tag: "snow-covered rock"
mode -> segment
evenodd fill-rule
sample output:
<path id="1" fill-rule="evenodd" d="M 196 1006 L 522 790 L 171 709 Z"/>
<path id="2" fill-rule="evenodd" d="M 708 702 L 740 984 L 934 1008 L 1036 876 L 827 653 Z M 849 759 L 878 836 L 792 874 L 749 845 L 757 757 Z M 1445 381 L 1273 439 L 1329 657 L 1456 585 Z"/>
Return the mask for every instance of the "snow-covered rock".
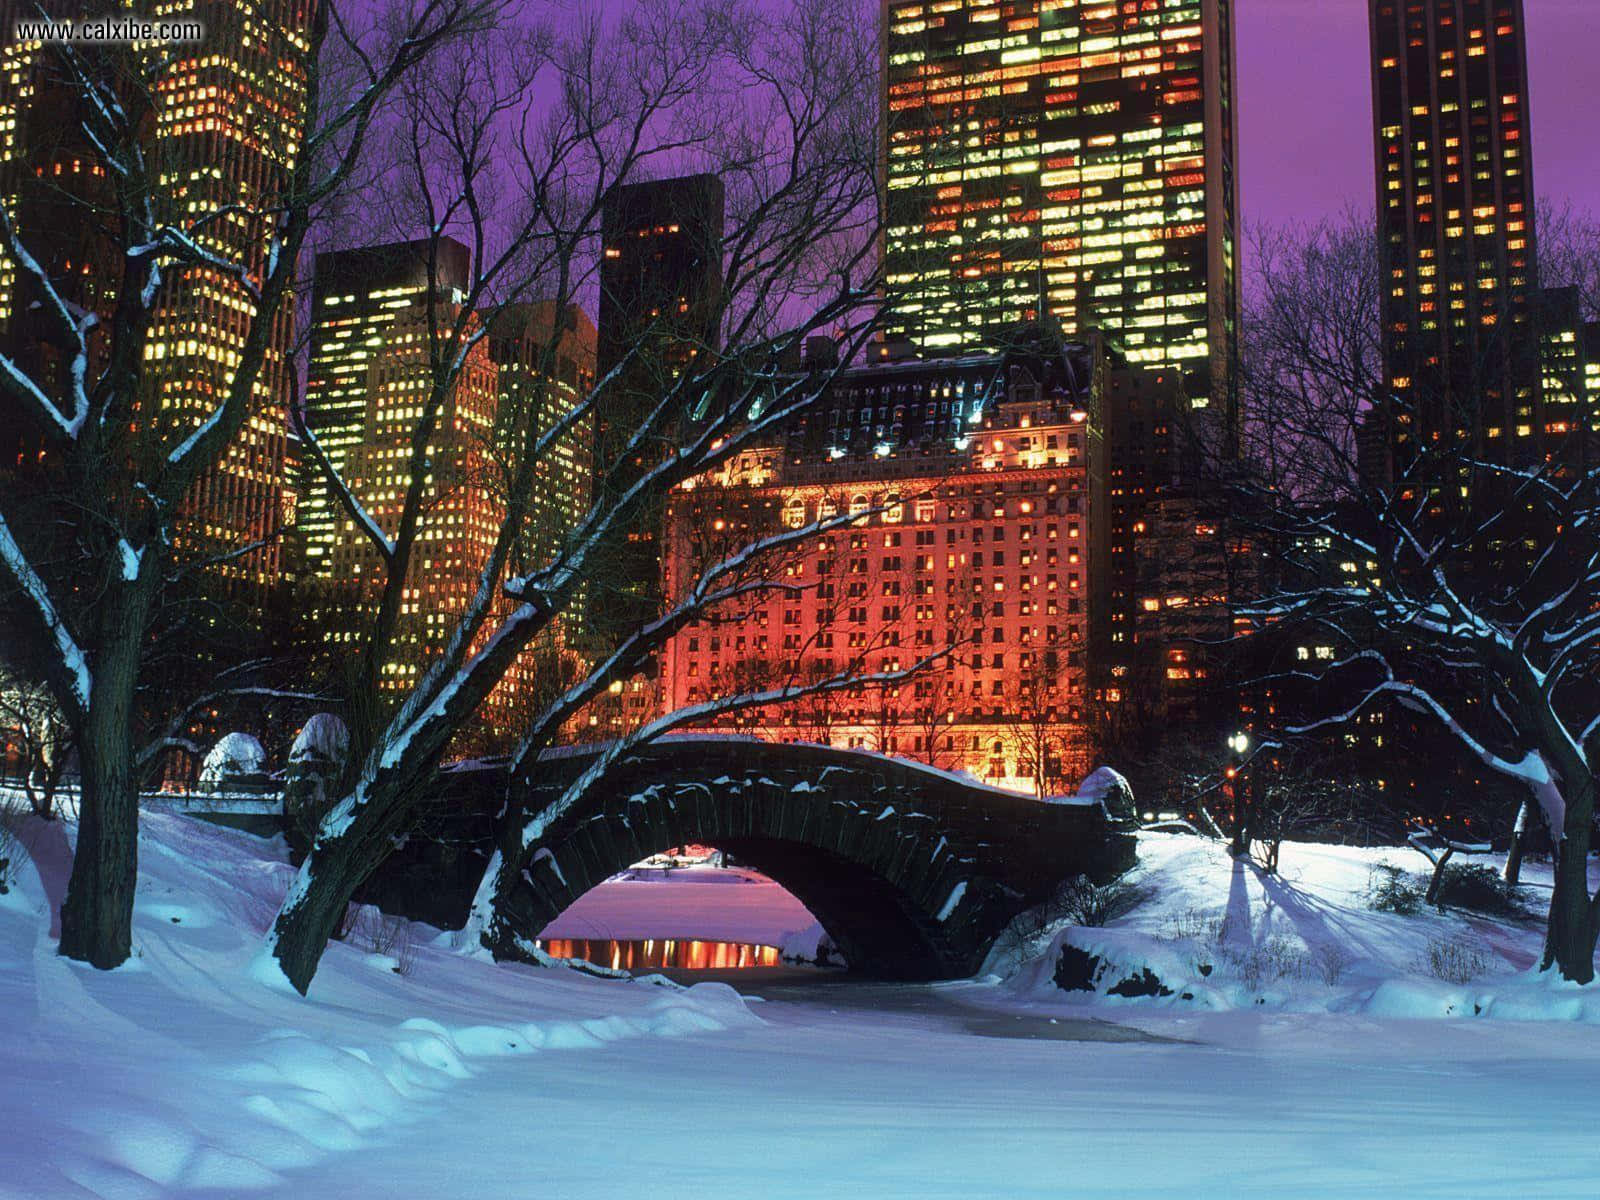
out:
<path id="1" fill-rule="evenodd" d="M 228 791 L 238 787 L 254 787 L 265 783 L 266 754 L 261 744 L 253 735 L 236 731 L 221 737 L 204 758 L 199 775 L 199 786 L 206 791 Z"/>
<path id="2" fill-rule="evenodd" d="M 331 713 L 319 713 L 312 716 L 296 737 L 291 747 L 285 773 L 282 811 L 292 827 L 308 834 L 319 822 L 335 798 L 333 792 L 348 755 L 350 739 L 348 729 L 341 719 Z"/>
<path id="3" fill-rule="evenodd" d="M 813 923 L 808 927 L 789 936 L 780 946 L 780 958 L 787 963 L 833 967 L 843 967 L 847 965 L 839 950 L 820 923 Z"/>
<path id="4" fill-rule="evenodd" d="M 1100 766 L 1090 773 L 1080 784 L 1074 797 L 1054 799 L 1054 803 L 1098 803 L 1103 806 L 1110 817 L 1119 820 L 1131 820 L 1136 818 L 1136 803 L 1131 786 L 1125 777 L 1109 766 Z"/>

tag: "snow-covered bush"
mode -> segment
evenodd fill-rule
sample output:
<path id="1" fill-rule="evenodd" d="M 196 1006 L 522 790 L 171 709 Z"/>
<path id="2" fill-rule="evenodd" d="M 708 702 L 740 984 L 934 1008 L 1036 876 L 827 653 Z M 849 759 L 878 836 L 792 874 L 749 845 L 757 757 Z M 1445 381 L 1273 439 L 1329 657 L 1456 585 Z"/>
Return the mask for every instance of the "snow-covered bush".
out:
<path id="1" fill-rule="evenodd" d="M 1051 903 L 1066 922 L 1076 925 L 1094 927 L 1102 926 L 1131 910 L 1143 899 L 1143 892 L 1125 879 L 1117 879 L 1098 885 L 1085 876 L 1079 875 L 1061 885 Z"/>
<path id="2" fill-rule="evenodd" d="M 9 893 L 19 854 L 19 844 L 8 820 L 9 810 L 0 804 L 0 896 Z"/>
<path id="3" fill-rule="evenodd" d="M 1064 927 L 1100 927 L 1132 910 L 1145 898 L 1144 891 L 1122 878 L 1099 884 L 1082 875 L 1077 875 L 1062 883 L 1049 899 L 1016 916 L 996 941 L 990 955 L 990 967 L 1003 970 L 1042 950 L 1048 938 Z"/>
<path id="4" fill-rule="evenodd" d="M 1314 962 L 1318 973 L 1324 983 L 1330 986 L 1337 984 L 1354 959 L 1353 955 L 1342 943 L 1327 941 L 1319 944 L 1313 948 L 1311 956 Z"/>
<path id="5" fill-rule="evenodd" d="M 1218 958 L 1227 969 L 1226 973 L 1237 979 L 1249 993 L 1258 992 L 1263 986 L 1283 980 L 1304 980 L 1316 973 L 1316 966 L 1305 947 L 1282 935 L 1273 935 L 1260 944 L 1239 946 L 1222 945 L 1218 947 Z"/>
<path id="6" fill-rule="evenodd" d="M 1413 916 L 1420 908 L 1425 894 L 1424 889 L 1410 874 L 1390 863 L 1377 863 L 1370 869 L 1367 893 L 1368 907 L 1375 911 Z"/>
<path id="7" fill-rule="evenodd" d="M 296 737 L 291 747 L 285 772 L 283 810 L 291 828 L 308 836 L 320 822 L 335 797 L 335 788 L 349 752 L 349 733 L 344 721 L 330 713 L 319 713 L 312 716 Z"/>
<path id="8" fill-rule="evenodd" d="M 1216 945 L 1226 937 L 1228 926 L 1225 915 L 1202 908 L 1190 908 L 1169 917 L 1166 924 L 1165 935 L 1169 941 L 1195 941 L 1207 945 Z"/>
<path id="9" fill-rule="evenodd" d="M 401 917 L 385 914 L 375 908 L 363 907 L 356 911 L 347 928 L 345 940 L 358 949 L 387 960 L 387 966 L 396 974 L 404 976 L 411 974 L 416 952 L 412 936 L 411 922 Z"/>
<path id="10" fill-rule="evenodd" d="M 201 790 L 213 792 L 224 791 L 243 785 L 257 785 L 264 781 L 266 756 L 260 743 L 254 736 L 241 732 L 232 732 L 219 739 L 203 760 L 199 778 Z"/>
<path id="11" fill-rule="evenodd" d="M 1494 961 L 1478 946 L 1456 939 L 1432 938 L 1419 958 L 1419 968 L 1435 978 L 1454 984 L 1465 984 L 1488 972 Z"/>
<path id="12" fill-rule="evenodd" d="M 1524 910 L 1515 888 L 1507 883 L 1493 867 L 1483 863 L 1450 863 L 1443 870 L 1436 902 L 1441 906 L 1450 906 L 1493 915 L 1507 916 L 1521 914 Z"/>

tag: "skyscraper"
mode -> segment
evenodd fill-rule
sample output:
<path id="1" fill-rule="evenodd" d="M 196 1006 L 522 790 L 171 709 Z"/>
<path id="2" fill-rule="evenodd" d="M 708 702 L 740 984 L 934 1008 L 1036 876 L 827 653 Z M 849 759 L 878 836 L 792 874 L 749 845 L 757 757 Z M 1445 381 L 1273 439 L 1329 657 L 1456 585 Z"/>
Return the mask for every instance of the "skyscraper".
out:
<path id="1" fill-rule="evenodd" d="M 1503 463 L 1540 460 L 1552 435 L 1541 394 L 1539 350 L 1529 303 L 1536 281 L 1534 209 L 1523 0 L 1369 0 L 1380 245 L 1386 279 L 1383 333 L 1388 420 L 1398 470 L 1404 470 L 1419 444 L 1454 446 Z"/>
<path id="2" fill-rule="evenodd" d="M 659 424 L 652 444 L 629 451 L 630 440 L 671 387 L 673 378 L 706 349 L 715 350 L 719 339 L 717 316 L 722 285 L 723 187 L 718 176 L 703 174 L 641 183 L 621 188 L 603 213 L 596 371 L 599 385 L 594 412 L 594 495 L 601 500 L 618 496 L 651 465 L 669 426 Z M 594 628 L 603 637 L 649 618 L 659 604 L 659 508 L 642 514 L 615 538 L 590 600 Z M 690 415 L 675 413 L 669 423 Z"/>
<path id="3" fill-rule="evenodd" d="M 181 14 L 199 19 L 203 39 L 164 47 L 146 82 L 152 101 L 147 159 L 155 176 L 155 207 L 160 219 L 188 226 L 203 245 L 244 269 L 245 279 L 209 265 L 168 266 L 153 302 L 136 420 L 149 423 L 175 444 L 216 408 L 233 378 L 253 313 L 250 291 L 265 275 L 273 217 L 301 147 L 310 0 L 200 0 Z M 105 169 L 82 133 L 78 91 L 40 43 L 10 43 L 2 54 L 0 155 L 5 158 L 7 203 L 15 202 L 24 237 L 53 276 L 68 277 L 72 299 L 103 310 L 113 301 L 124 265 L 97 233 L 88 209 L 110 194 Z M 213 468 L 195 482 L 178 517 L 177 548 L 188 557 L 214 556 L 210 577 L 255 594 L 279 575 L 293 309 L 287 304 L 276 315 L 247 421 Z M 32 301 L 9 269 L 0 278 L 0 315 L 13 321 L 12 337 L 29 338 L 15 323 Z M 6 37 L 23 5 L 0 4 Z M 44 222 L 30 230 L 30 215 Z"/>
<path id="4" fill-rule="evenodd" d="M 485 317 L 490 321 L 490 354 L 497 367 L 499 392 L 497 450 L 506 456 L 517 442 L 506 427 L 512 421 L 528 422 L 534 440 L 557 427 L 577 406 L 587 400 L 594 384 L 596 328 L 585 312 L 574 304 L 559 308 L 551 300 L 506 306 Z M 589 419 L 580 417 L 537 461 L 529 535 L 512 570 L 525 570 L 548 562 L 586 513 L 591 503 L 593 438 Z"/>
<path id="5" fill-rule="evenodd" d="M 887 124 L 885 129 L 886 275 L 900 304 L 889 333 L 926 354 L 993 346 L 1042 304 L 1069 335 L 1097 326 L 1122 346 L 1131 364 L 1180 368 L 1193 408 L 1225 403 L 1225 367 L 1237 320 L 1234 68 L 1231 0 L 884 0 Z"/>
<path id="6" fill-rule="evenodd" d="M 366 433 L 370 369 L 392 339 L 400 316 L 425 300 L 430 284 L 429 240 L 419 240 L 321 253 L 316 257 L 312 293 L 310 348 L 305 397 L 305 421 L 333 466 L 344 476 L 354 464 L 354 456 Z M 306 572 L 315 578 L 332 573 L 332 548 L 345 516 L 313 453 L 302 451 L 297 526 L 303 540 Z M 439 239 L 431 270 L 442 301 L 459 303 L 469 283 L 470 255 L 465 246 L 447 237 Z"/>
<path id="7" fill-rule="evenodd" d="M 432 387 L 433 357 L 429 333 L 434 321 L 446 329 L 462 318 L 465 352 L 460 369 L 443 395 L 429 447 L 428 466 L 400 605 L 391 640 L 379 664 L 379 689 L 392 697 L 404 697 L 448 644 L 471 598 L 505 520 L 504 476 L 495 450 L 500 389 L 487 338 L 475 337 L 479 314 L 462 312 L 460 292 L 447 288 L 430 311 L 426 288 L 394 299 L 381 340 L 369 345 L 363 378 L 362 424 L 358 440 L 345 453 L 345 479 L 374 522 L 392 539 L 399 530 L 412 478 L 412 455 L 420 408 Z M 341 512 L 327 554 L 334 607 L 325 619 L 331 644 L 347 644 L 359 652 L 389 580 L 389 569 L 365 532 Z M 452 745 L 460 752 L 509 749 L 516 736 L 515 706 L 526 679 L 519 663 L 512 667 Z M 468 650 L 479 649 L 495 628 L 492 618 Z M 497 595 L 493 612 L 504 613 L 512 602 Z"/>

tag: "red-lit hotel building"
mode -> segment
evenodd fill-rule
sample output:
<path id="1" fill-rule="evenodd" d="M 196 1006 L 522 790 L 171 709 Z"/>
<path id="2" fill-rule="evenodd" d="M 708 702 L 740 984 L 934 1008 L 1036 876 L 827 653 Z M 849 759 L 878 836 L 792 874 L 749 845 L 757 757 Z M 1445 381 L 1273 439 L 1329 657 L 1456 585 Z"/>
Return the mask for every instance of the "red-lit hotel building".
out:
<path id="1" fill-rule="evenodd" d="M 1060 354 L 975 355 L 936 361 L 880 364 L 841 372 L 825 400 L 780 444 L 746 451 L 716 474 L 689 481 L 668 504 L 664 586 L 669 599 L 682 595 L 705 565 L 762 534 L 853 511 L 863 519 L 808 540 L 800 552 L 761 568 L 786 588 L 724 610 L 680 633 L 663 656 L 663 702 L 670 709 L 786 682 L 811 682 L 849 672 L 896 672 L 931 659 L 931 665 L 895 687 L 861 687 L 721 721 L 768 738 L 860 747 L 919 760 L 1015 788 L 1056 791 L 1075 782 L 1091 764 L 1086 728 L 1096 483 L 1090 472 L 1098 356 L 1081 345 Z"/>

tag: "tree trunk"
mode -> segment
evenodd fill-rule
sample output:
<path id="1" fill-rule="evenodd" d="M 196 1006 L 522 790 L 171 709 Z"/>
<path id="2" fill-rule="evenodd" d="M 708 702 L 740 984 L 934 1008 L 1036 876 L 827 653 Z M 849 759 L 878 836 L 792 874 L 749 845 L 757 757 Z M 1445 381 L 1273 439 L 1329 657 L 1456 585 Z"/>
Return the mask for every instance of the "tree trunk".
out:
<path id="1" fill-rule="evenodd" d="M 431 769 L 402 764 L 381 770 L 376 778 L 358 785 L 358 790 L 341 798 L 330 811 L 335 814 L 348 802 L 355 810 L 336 835 L 318 834 L 307 854 L 274 923 L 269 939 L 270 952 L 287 978 L 302 995 L 307 992 L 328 942 L 340 928 L 353 894 L 394 850 L 396 838 L 409 824 L 422 787 L 415 781 L 419 772 L 431 778 Z"/>
<path id="2" fill-rule="evenodd" d="M 1524 851 L 1524 841 L 1528 822 L 1531 818 L 1531 802 L 1525 799 L 1519 808 L 1510 842 L 1503 876 L 1506 884 L 1511 887 L 1517 886 L 1520 880 L 1520 872 Z"/>
<path id="3" fill-rule="evenodd" d="M 1563 977 L 1581 984 L 1588 984 L 1594 979 L 1594 959 L 1598 932 L 1587 884 L 1587 867 L 1589 852 L 1589 837 L 1585 829 L 1575 836 L 1571 831 L 1557 843 L 1555 857 L 1555 879 L 1547 928 L 1547 938 L 1541 969 L 1557 968 Z"/>
<path id="4" fill-rule="evenodd" d="M 97 659 L 87 716 L 78 742 L 82 788 L 77 842 L 67 892 L 61 908 L 60 954 L 108 970 L 124 962 L 131 952 L 131 923 L 137 877 L 138 779 L 133 756 L 131 718 L 137 673 L 140 627 L 126 605 L 109 598 L 102 628 L 108 630 L 101 643 L 106 651 Z"/>
<path id="5" fill-rule="evenodd" d="M 1239 781 L 1235 779 L 1231 788 L 1234 811 L 1233 832 L 1229 852 L 1235 858 L 1248 857 L 1250 850 L 1249 809 L 1247 797 L 1243 794 Z"/>
<path id="6" fill-rule="evenodd" d="M 1434 861 L 1434 869 L 1424 899 L 1427 904 L 1436 905 L 1443 880 L 1445 868 L 1454 853 L 1453 847 L 1445 847 Z"/>
<path id="7" fill-rule="evenodd" d="M 294 885 L 301 890 L 294 903 L 286 903 L 276 919 L 272 934 L 272 952 L 285 976 L 302 995 L 306 994 L 329 941 L 338 932 L 347 912 L 351 896 L 385 855 L 379 852 L 364 869 L 365 855 L 332 853 L 324 846 L 319 856 L 306 858 Z"/>

